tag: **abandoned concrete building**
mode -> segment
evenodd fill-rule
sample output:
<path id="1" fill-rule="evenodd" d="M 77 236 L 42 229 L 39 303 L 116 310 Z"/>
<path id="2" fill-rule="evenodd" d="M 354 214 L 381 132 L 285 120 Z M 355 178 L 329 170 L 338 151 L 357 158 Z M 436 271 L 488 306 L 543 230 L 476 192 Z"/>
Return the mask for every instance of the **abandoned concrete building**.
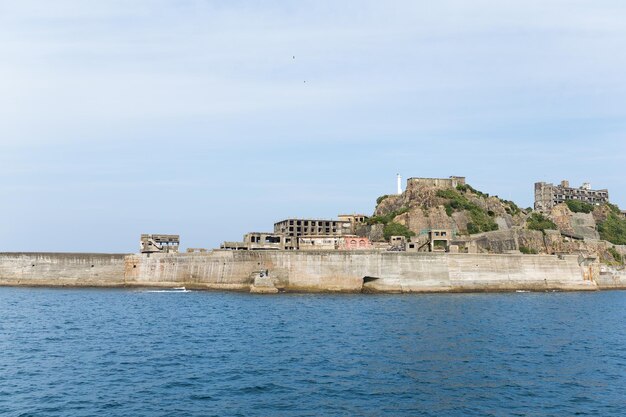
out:
<path id="1" fill-rule="evenodd" d="M 368 238 L 354 235 L 335 236 L 323 235 L 310 235 L 298 237 L 292 237 L 274 233 L 261 233 L 255 232 L 246 234 L 242 242 L 224 242 L 220 247 L 221 249 L 236 250 L 246 250 L 250 251 L 257 250 L 356 250 L 364 250 L 374 248 Z"/>
<path id="2" fill-rule="evenodd" d="M 406 251 L 407 239 L 405 236 L 391 236 L 389 241 L 390 247 L 389 249 L 395 251 Z"/>
<path id="3" fill-rule="evenodd" d="M 285 249 L 290 250 L 298 249 L 298 240 L 300 237 L 315 236 L 342 236 L 352 234 L 353 226 L 351 222 L 346 220 L 298 219 L 293 218 L 280 221 L 274 224 L 274 233 L 283 235 L 287 238 L 291 238 L 291 245 L 285 244 Z"/>
<path id="4" fill-rule="evenodd" d="M 272 233 L 252 232 L 244 235 L 244 244 L 247 246 L 248 250 L 280 250 L 284 249 L 284 245 L 285 241 L 283 235 Z"/>
<path id="5" fill-rule="evenodd" d="M 357 214 L 349 215 L 340 215 L 338 220 L 322 219 L 286 219 L 274 224 L 274 232 L 253 232 L 245 235 L 242 242 L 224 242 L 220 247 L 221 249 L 238 250 L 311 250 L 315 249 L 354 250 L 367 249 L 373 247 L 367 238 L 356 236 L 354 232 L 357 226 L 366 222 L 368 216 Z"/>
<path id="6" fill-rule="evenodd" d="M 451 230 L 431 230 L 428 232 L 430 251 L 433 252 L 444 252 L 448 251 L 448 250 L 452 236 Z"/>
<path id="7" fill-rule="evenodd" d="M 341 238 L 336 236 L 308 236 L 298 238 L 298 249 L 302 251 L 313 250 L 338 250 Z"/>
<path id="8" fill-rule="evenodd" d="M 431 229 L 421 235 L 412 237 L 410 241 L 406 245 L 406 251 L 411 252 L 449 252 L 451 248 L 451 244 L 454 234 L 452 230 L 446 229 Z"/>
<path id="9" fill-rule="evenodd" d="M 448 178 L 420 178 L 412 177 L 407 180 L 407 188 L 411 188 L 420 186 L 424 187 L 443 188 L 455 188 L 459 185 L 466 185 L 466 178 L 458 176 L 452 176 Z"/>
<path id="10" fill-rule="evenodd" d="M 178 253 L 179 251 L 180 242 L 179 235 L 150 234 L 142 234 L 140 242 L 140 253 Z"/>
<path id="11" fill-rule="evenodd" d="M 315 250 L 364 250 L 371 249 L 374 248 L 368 238 L 351 235 L 346 235 L 344 236 L 307 236 L 298 238 L 298 247 L 300 251 Z"/>
<path id="12" fill-rule="evenodd" d="M 361 214 L 339 214 L 338 217 L 339 221 L 347 221 L 351 223 L 351 229 L 352 227 L 351 233 L 354 233 L 359 224 L 365 224 L 369 218 L 369 216 Z"/>
<path id="13" fill-rule="evenodd" d="M 591 189 L 590 183 L 584 183 L 581 187 L 575 188 L 569 186 L 569 181 L 564 180 L 558 186 L 550 183 L 540 182 L 535 183 L 535 201 L 534 206 L 535 210 L 545 212 L 549 211 L 555 206 L 569 200 L 576 200 L 595 205 L 609 202 L 609 194 L 607 189 L 595 190 Z"/>
<path id="14" fill-rule="evenodd" d="M 291 239 L 286 239 L 284 235 L 268 232 L 252 232 L 244 235 L 242 242 L 224 242 L 220 247 L 221 249 L 238 250 L 284 250 L 286 244 L 290 244 Z"/>
<path id="15" fill-rule="evenodd" d="M 340 243 L 339 249 L 344 250 L 360 250 L 373 249 L 374 245 L 371 243 L 367 237 L 353 236 L 345 236 Z"/>

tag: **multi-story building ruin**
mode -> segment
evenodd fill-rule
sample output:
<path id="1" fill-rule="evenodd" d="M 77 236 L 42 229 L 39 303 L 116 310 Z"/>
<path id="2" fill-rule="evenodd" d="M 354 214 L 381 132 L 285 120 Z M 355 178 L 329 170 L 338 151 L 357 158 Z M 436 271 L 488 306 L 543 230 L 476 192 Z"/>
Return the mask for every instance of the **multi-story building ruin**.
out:
<path id="1" fill-rule="evenodd" d="M 576 200 L 595 205 L 609 202 L 609 194 L 607 189 L 593 190 L 589 183 L 585 183 L 580 187 L 576 188 L 570 187 L 568 180 L 564 180 L 558 186 L 550 183 L 540 182 L 535 183 L 535 201 L 534 206 L 535 210 L 545 212 L 549 211 L 555 206 L 570 200 Z"/>
<path id="2" fill-rule="evenodd" d="M 369 216 L 362 214 L 339 214 L 338 217 L 339 221 L 349 221 L 352 225 L 352 231 L 354 234 L 354 229 L 360 224 L 365 224 L 369 218 Z"/>
<path id="3" fill-rule="evenodd" d="M 180 240 L 178 235 L 150 234 L 142 234 L 140 242 L 140 253 L 178 253 L 179 251 Z"/>
<path id="4" fill-rule="evenodd" d="M 274 233 L 284 235 L 285 239 L 290 238 L 291 245 L 285 244 L 285 250 L 297 250 L 299 246 L 298 238 L 302 237 L 337 236 L 352 235 L 352 222 L 348 220 L 300 219 L 293 218 L 280 221 L 274 224 Z"/>
<path id="5" fill-rule="evenodd" d="M 355 235 L 356 226 L 366 223 L 367 216 L 358 214 L 340 215 L 338 220 L 314 219 L 288 219 L 275 223 L 273 232 L 258 233 L 254 232 L 246 234 L 241 242 L 225 242 L 221 245 L 221 249 L 238 250 L 305 250 L 326 249 L 349 250 L 370 249 L 372 245 L 369 239 Z"/>

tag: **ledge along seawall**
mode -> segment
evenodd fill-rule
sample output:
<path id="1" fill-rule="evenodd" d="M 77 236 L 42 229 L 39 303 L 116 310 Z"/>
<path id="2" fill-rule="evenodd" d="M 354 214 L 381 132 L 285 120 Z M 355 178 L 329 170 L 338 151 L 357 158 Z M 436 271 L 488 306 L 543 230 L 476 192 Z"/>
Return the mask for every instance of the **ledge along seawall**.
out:
<path id="1" fill-rule="evenodd" d="M 245 291 L 272 293 L 280 291 L 305 292 L 449 292 L 577 290 L 626 289 L 626 272 L 602 269 L 599 263 L 574 255 L 557 256 L 509 254 L 505 255 L 385 252 L 373 251 L 238 251 L 215 250 L 207 253 L 153 254 L 132 254 L 12 253 L 0 253 L 0 285 L 48 286 L 169 287 L 184 286 L 188 288 Z"/>

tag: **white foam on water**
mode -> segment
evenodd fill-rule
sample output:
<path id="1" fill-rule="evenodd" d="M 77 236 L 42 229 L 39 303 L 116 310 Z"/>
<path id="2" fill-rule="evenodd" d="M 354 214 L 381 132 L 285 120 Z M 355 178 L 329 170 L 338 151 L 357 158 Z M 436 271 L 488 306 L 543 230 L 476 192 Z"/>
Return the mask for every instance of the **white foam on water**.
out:
<path id="1" fill-rule="evenodd" d="M 175 287 L 170 289 L 156 290 L 147 290 L 141 291 L 139 292 L 150 293 L 182 293 L 193 292 L 190 290 L 188 290 L 184 287 Z"/>

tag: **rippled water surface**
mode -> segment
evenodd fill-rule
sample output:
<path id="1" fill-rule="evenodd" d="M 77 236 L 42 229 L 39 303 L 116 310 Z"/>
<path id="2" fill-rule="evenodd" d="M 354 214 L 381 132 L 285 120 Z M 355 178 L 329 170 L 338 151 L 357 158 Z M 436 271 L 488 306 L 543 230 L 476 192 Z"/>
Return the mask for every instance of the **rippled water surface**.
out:
<path id="1" fill-rule="evenodd" d="M 572 415 L 623 416 L 626 412 L 626 292 L 427 295 L 259 295 L 201 292 L 161 293 L 132 290 L 105 290 L 0 288 L 0 416 L 50 416 L 361 415 L 423 415 L 428 416 L 467 415 Z"/>

